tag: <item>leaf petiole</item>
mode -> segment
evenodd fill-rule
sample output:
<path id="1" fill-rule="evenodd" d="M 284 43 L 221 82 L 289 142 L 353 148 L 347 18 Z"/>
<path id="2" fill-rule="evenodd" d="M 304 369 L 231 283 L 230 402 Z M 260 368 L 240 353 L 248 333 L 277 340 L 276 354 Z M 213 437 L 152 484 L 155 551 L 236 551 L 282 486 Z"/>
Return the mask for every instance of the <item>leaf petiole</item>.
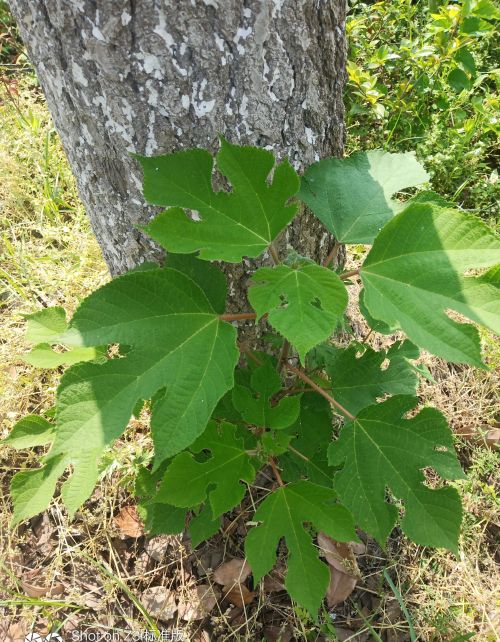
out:
<path id="1" fill-rule="evenodd" d="M 295 374 L 317 392 L 330 402 L 330 404 L 339 410 L 347 417 L 352 421 L 356 420 L 354 415 L 353 415 L 330 395 L 327 393 L 310 378 L 302 371 L 295 367 L 290 365 L 286 365 L 287 369 Z"/>

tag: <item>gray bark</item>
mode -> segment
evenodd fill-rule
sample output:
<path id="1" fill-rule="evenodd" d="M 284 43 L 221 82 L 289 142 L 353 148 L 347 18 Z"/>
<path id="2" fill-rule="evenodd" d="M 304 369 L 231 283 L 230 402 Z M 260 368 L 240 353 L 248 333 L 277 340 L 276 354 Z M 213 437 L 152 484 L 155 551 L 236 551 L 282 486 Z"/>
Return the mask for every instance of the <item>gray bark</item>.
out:
<path id="1" fill-rule="evenodd" d="M 78 184 L 79 192 L 111 273 L 118 274 L 145 260 L 158 259 L 159 249 L 133 226 L 150 219 L 154 210 L 145 204 L 141 190 L 141 172 L 129 152 L 154 155 L 194 146 L 217 148 L 217 133 L 222 133 L 233 143 L 264 145 L 281 156 L 287 155 L 298 170 L 318 158 L 342 152 L 344 137 L 342 96 L 345 78 L 345 0 L 9 0 Z M 305 216 L 290 230 L 288 241 L 305 254 L 327 253 L 330 242 L 320 225 Z"/>

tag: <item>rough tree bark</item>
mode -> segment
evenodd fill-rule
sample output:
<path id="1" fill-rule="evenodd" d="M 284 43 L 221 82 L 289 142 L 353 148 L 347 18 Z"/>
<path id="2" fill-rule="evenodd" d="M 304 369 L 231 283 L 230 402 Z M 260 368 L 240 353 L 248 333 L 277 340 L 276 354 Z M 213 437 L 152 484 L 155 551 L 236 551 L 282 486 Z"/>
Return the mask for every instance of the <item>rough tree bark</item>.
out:
<path id="1" fill-rule="evenodd" d="M 265 146 L 282 156 L 286 154 L 297 169 L 324 155 L 341 154 L 344 137 L 342 96 L 345 78 L 345 0 L 10 0 L 10 5 L 33 62 L 78 185 L 79 192 L 112 275 L 118 274 L 145 260 L 158 258 L 158 249 L 133 226 L 150 218 L 154 210 L 146 206 L 141 192 L 141 172 L 129 152 L 153 155 L 195 145 L 217 149 L 217 133 L 223 133 L 230 141 Z M 304 216 L 289 233 L 288 241 L 302 252 L 327 253 L 330 241 L 316 222 Z M 238 273 L 234 273 L 233 288 L 237 289 Z"/>

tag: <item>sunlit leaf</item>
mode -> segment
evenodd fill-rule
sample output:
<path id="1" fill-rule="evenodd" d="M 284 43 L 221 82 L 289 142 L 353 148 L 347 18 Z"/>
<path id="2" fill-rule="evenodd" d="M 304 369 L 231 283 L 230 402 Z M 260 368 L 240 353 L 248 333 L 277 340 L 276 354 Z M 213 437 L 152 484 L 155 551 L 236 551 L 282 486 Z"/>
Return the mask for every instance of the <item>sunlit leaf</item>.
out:
<path id="1" fill-rule="evenodd" d="M 344 159 L 330 158 L 318 162 L 310 166 L 303 177 L 299 196 L 311 209 L 338 241 L 346 243 L 360 243 L 371 244 L 382 227 L 398 212 L 404 207 L 403 203 L 392 198 L 398 192 L 405 188 L 417 186 L 427 181 L 429 176 L 412 152 L 392 154 L 379 149 L 367 152 L 358 152 Z"/>
<path id="2" fill-rule="evenodd" d="M 391 221 L 378 236 L 360 272 L 365 289 L 364 302 L 371 315 L 392 327 L 400 327 L 415 344 L 447 360 L 481 366 L 480 345 L 478 332 L 473 326 L 456 322 L 446 312 L 451 309 L 500 333 L 500 269 L 494 268 L 479 277 L 463 276 L 467 271 L 491 267 L 500 262 L 500 241 L 482 221 L 463 212 L 439 207 L 432 203 L 417 203 L 411 205 Z"/>
<path id="3" fill-rule="evenodd" d="M 304 362 L 306 353 L 317 344 L 331 336 L 341 319 L 347 304 L 348 298 L 345 286 L 338 276 L 330 270 L 315 264 L 307 264 L 296 268 L 280 265 L 273 268 L 259 268 L 252 277 L 253 284 L 248 293 L 248 297 L 259 318 L 268 312 L 268 321 L 279 332 L 297 349 L 302 362 Z"/>
<path id="4" fill-rule="evenodd" d="M 343 427 L 339 439 L 329 446 L 329 464 L 344 467 L 335 475 L 334 486 L 342 501 L 352 512 L 359 526 L 383 544 L 397 521 L 398 507 L 386 500 L 386 489 L 404 503 L 404 516 L 401 521 L 401 527 L 408 537 L 421 545 L 443 547 L 456 551 L 462 514 L 459 496 L 455 489 L 448 487 L 433 489 L 426 485 L 423 469 L 430 466 L 445 479 L 456 479 L 464 476 L 455 454 L 451 430 L 440 412 L 432 408 L 426 408 L 410 419 L 405 418 L 406 413 L 414 408 L 418 400 L 409 396 L 396 396 L 382 403 L 364 408 L 353 422 Z"/>
<path id="5" fill-rule="evenodd" d="M 255 257 L 262 253 L 296 214 L 297 206 L 288 204 L 289 199 L 299 190 L 299 180 L 295 171 L 286 160 L 275 167 L 271 182 L 268 177 L 275 164 L 274 155 L 269 151 L 253 147 L 239 147 L 221 139 L 221 148 L 216 157 L 217 168 L 230 182 L 232 190 L 213 191 L 214 158 L 207 150 L 198 149 L 176 152 L 169 155 L 148 158 L 136 156 L 144 169 L 144 193 L 147 200 L 156 205 L 173 206 L 155 218 L 143 229 L 171 253 L 188 253 L 199 251 L 200 258 L 239 262 L 244 256 Z M 196 221 L 188 217 L 185 210 L 196 212 Z"/>

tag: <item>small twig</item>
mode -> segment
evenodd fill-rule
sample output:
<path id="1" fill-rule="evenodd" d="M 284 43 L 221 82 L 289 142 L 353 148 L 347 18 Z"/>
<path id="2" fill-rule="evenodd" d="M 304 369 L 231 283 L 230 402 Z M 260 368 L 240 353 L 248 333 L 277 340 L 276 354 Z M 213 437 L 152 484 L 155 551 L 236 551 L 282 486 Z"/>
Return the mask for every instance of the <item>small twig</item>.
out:
<path id="1" fill-rule="evenodd" d="M 373 329 L 370 329 L 365 335 L 362 339 L 362 343 L 366 343 L 366 342 L 371 335 L 373 331 Z"/>
<path id="2" fill-rule="evenodd" d="M 323 267 L 328 267 L 330 264 L 334 262 L 338 254 L 340 248 L 342 244 L 335 240 L 334 244 L 332 249 L 326 258 L 323 262 Z"/>
<path id="3" fill-rule="evenodd" d="M 275 462 L 273 458 L 271 457 L 270 456 L 268 462 L 271 467 L 273 471 L 274 476 L 275 476 L 279 486 L 284 487 L 284 484 L 277 467 Z"/>
<path id="4" fill-rule="evenodd" d="M 339 410 L 347 417 L 351 420 L 355 420 L 355 416 L 353 415 L 330 395 L 326 392 L 311 379 L 303 372 L 297 368 L 291 365 L 287 365 L 288 370 L 289 370 L 295 374 L 312 388 L 326 399 L 335 407 Z"/>
<path id="5" fill-rule="evenodd" d="M 248 358 L 258 365 L 263 365 L 261 361 L 255 356 L 249 348 L 240 343 L 239 342 L 238 347 L 241 353 L 242 353 Z"/>
<path id="6" fill-rule="evenodd" d="M 278 364 L 277 368 L 278 372 L 280 371 L 287 361 L 290 349 L 290 342 L 287 340 L 285 340 L 281 349 L 280 355 L 278 359 Z"/>
<path id="7" fill-rule="evenodd" d="M 298 386 L 285 390 L 283 396 L 285 396 L 307 392 L 313 392 L 313 388 L 301 387 Z"/>
<path id="8" fill-rule="evenodd" d="M 360 270 L 359 269 L 352 270 L 341 274 L 340 277 L 342 280 L 346 280 L 352 277 L 353 276 L 359 275 Z"/>
<path id="9" fill-rule="evenodd" d="M 219 315 L 219 319 L 225 321 L 235 321 L 251 319 L 256 319 L 256 313 L 250 312 L 243 313 L 238 313 L 234 314 L 230 313 L 226 313 L 221 315 Z"/>

